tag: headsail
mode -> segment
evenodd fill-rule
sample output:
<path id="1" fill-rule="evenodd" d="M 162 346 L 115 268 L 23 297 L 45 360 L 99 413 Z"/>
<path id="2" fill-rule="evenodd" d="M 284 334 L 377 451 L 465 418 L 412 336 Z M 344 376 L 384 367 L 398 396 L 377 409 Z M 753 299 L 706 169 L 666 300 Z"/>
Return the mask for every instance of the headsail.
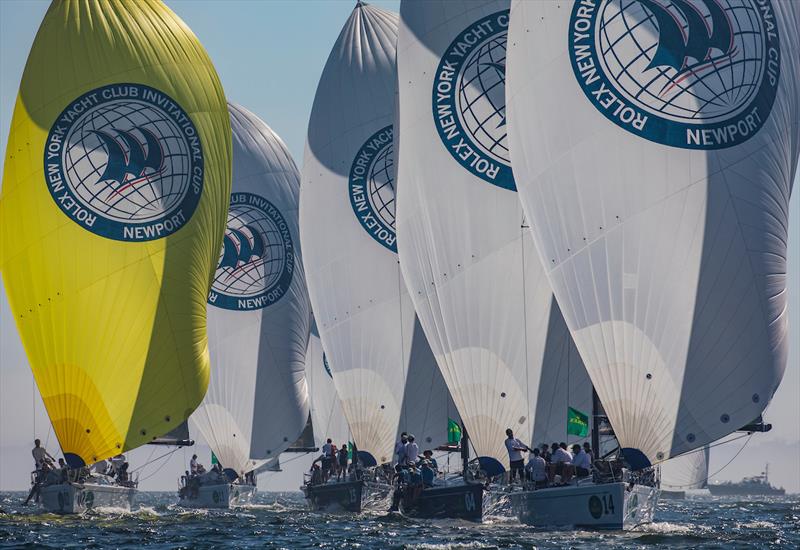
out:
<path id="1" fill-rule="evenodd" d="M 511 427 L 526 444 L 532 440 L 544 361 L 567 378 L 562 361 L 580 362 L 554 301 L 522 214 L 507 152 L 504 83 L 508 1 L 409 1 L 402 3 L 398 50 L 398 77 L 400 93 L 400 157 L 398 175 L 398 243 L 403 273 L 421 323 L 478 455 L 493 457 L 508 465 L 508 454 L 504 446 L 505 430 Z M 562 426 L 559 442 L 566 437 L 567 395 L 556 404 L 544 399 L 552 407 L 551 421 Z M 551 424 L 541 426 L 538 437 L 549 437 Z M 584 404 L 592 388 L 584 383 Z"/>
<path id="2" fill-rule="evenodd" d="M 241 474 L 255 469 L 293 444 L 305 427 L 309 409 L 304 370 L 309 331 L 309 308 L 299 245 L 298 215 L 299 173 L 284 143 L 262 120 L 242 107 L 229 104 L 233 139 L 233 179 L 230 210 L 217 269 L 208 299 L 208 333 L 212 367 L 209 391 L 192 420 L 223 466 Z M 233 248 L 235 259 L 229 258 Z"/>
<path id="3" fill-rule="evenodd" d="M 316 326 L 312 319 L 311 331 L 307 353 L 305 369 L 309 392 L 311 411 L 311 419 L 315 445 L 320 448 L 329 437 L 338 446 L 351 440 L 350 432 L 344 412 L 333 381 L 333 374 L 328 364 Z"/>
<path id="4" fill-rule="evenodd" d="M 189 416 L 204 396 L 208 380 L 208 353 L 205 332 L 205 301 L 224 226 L 230 183 L 230 131 L 223 90 L 209 57 L 187 26 L 159 0 L 136 2 L 52 2 L 29 53 L 11 125 L 2 189 L 2 270 L 5 287 L 34 375 L 66 460 L 72 467 L 94 462 L 146 443 L 172 430 Z M 165 151 L 156 170 L 156 145 Z M 135 152 L 120 161 L 117 148 L 127 154 Z"/>
<path id="5" fill-rule="evenodd" d="M 404 391 L 414 319 L 413 307 L 402 281 L 397 259 L 394 220 L 394 169 L 393 132 L 396 69 L 395 62 L 397 14 L 358 2 L 332 49 L 319 83 L 309 124 L 301 194 L 301 233 L 312 308 L 339 396 L 358 451 L 370 453 L 378 464 L 391 461 Z"/>
<path id="6" fill-rule="evenodd" d="M 709 459 L 710 449 L 706 445 L 702 450 L 695 450 L 688 453 L 668 460 L 661 465 L 661 488 L 666 490 L 679 491 L 702 489 L 706 487 L 709 474 Z"/>
<path id="7" fill-rule="evenodd" d="M 682 74 L 676 64 L 650 69 L 651 57 L 668 32 L 649 17 L 641 1 L 605 0 L 566 8 L 550 2 L 515 1 L 512 6 L 507 89 L 511 154 L 523 204 L 560 306 L 618 438 L 642 467 L 678 455 L 725 436 L 756 418 L 767 405 L 781 380 L 786 362 L 788 332 L 785 283 L 788 202 L 797 166 L 800 56 L 796 29 L 800 8 L 796 2 L 704 0 L 673 1 L 669 9 L 700 12 L 712 31 L 721 29 L 723 17 L 732 24 L 733 48 L 742 55 Z"/>

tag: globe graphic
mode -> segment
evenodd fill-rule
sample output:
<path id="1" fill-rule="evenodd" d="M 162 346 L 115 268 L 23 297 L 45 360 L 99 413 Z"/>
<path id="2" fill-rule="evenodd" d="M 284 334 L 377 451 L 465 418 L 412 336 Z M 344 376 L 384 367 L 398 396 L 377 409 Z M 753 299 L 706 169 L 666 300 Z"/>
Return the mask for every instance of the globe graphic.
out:
<path id="1" fill-rule="evenodd" d="M 610 0 L 604 4 L 598 19 L 596 42 L 604 72 L 628 100 L 646 111 L 663 118 L 684 123 L 710 123 L 731 118 L 748 106 L 760 87 L 764 69 L 764 38 L 759 16 L 751 0 L 732 0 L 721 5 L 733 31 L 733 46 L 728 53 L 712 48 L 708 60 L 697 60 L 691 57 L 684 60 L 684 68 L 680 71 L 668 66 L 648 67 L 658 47 L 659 31 L 655 16 L 638 0 Z M 678 7 L 669 0 L 657 0 L 683 28 L 684 37 L 688 36 L 689 26 L 685 17 Z M 711 16 L 704 1 L 690 0 L 691 6 L 705 18 L 707 30 L 713 29 Z"/>
<path id="2" fill-rule="evenodd" d="M 386 227 L 395 229 L 395 206 L 393 145 L 389 143 L 378 153 L 370 167 L 368 177 L 368 186 L 369 198 L 373 211 L 380 219 Z"/>
<path id="3" fill-rule="evenodd" d="M 188 145 L 178 126 L 162 111 L 145 102 L 121 100 L 103 104 L 87 112 L 73 124 L 67 137 L 62 160 L 68 185 L 85 207 L 103 217 L 124 223 L 145 223 L 161 218 L 182 202 L 190 187 L 190 166 Z M 147 167 L 142 175 L 126 173 L 123 183 L 101 179 L 109 161 L 109 153 L 101 139 L 92 131 L 101 131 L 115 139 L 123 150 L 126 162 L 130 155 L 130 149 L 124 140 L 119 138 L 118 130 L 125 131 L 140 143 L 145 154 L 149 155 L 145 137 L 140 128 L 150 132 L 157 137 L 162 150 L 163 163 L 159 171 Z"/>
<path id="4" fill-rule="evenodd" d="M 460 121 L 475 143 L 486 155 L 506 165 L 510 164 L 510 158 L 508 153 L 505 106 L 505 69 L 507 33 L 503 32 L 488 38 L 473 50 L 463 65 L 458 82 L 458 109 Z"/>
<path id="5" fill-rule="evenodd" d="M 218 293 L 240 297 L 252 297 L 272 289 L 278 282 L 285 269 L 287 259 L 283 239 L 276 223 L 260 209 L 247 205 L 235 205 L 229 211 L 225 238 L 230 239 L 236 244 L 238 251 L 242 248 L 239 242 L 239 237 L 230 230 L 235 229 L 237 233 L 249 239 L 251 249 L 256 241 L 253 234 L 256 230 L 264 244 L 264 252 L 260 257 L 240 258 L 236 268 L 218 266 L 211 289 Z M 222 261 L 224 246 L 220 253 L 218 264 Z"/>

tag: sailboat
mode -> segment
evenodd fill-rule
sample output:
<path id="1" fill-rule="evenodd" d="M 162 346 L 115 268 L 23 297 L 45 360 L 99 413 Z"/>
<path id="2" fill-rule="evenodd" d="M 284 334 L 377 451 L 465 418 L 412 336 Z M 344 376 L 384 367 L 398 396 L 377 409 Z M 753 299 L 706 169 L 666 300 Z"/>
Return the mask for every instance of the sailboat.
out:
<path id="1" fill-rule="evenodd" d="M 49 7 L 29 53 L 13 117 L 4 171 L 0 219 L 3 255 L 0 262 L 10 305 L 37 384 L 67 465 L 59 471 L 38 463 L 34 489 L 47 512 L 74 513 L 103 506 L 130 507 L 137 486 L 122 463 L 115 479 L 91 472 L 89 466 L 155 440 L 179 426 L 204 398 L 208 379 L 208 353 L 205 332 L 205 299 L 223 231 L 230 185 L 230 129 L 223 90 L 209 57 L 186 25 L 161 2 L 55 2 Z"/>
<path id="2" fill-rule="evenodd" d="M 800 59 L 795 24 L 800 6 L 792 2 L 693 1 L 676 3 L 601 1 L 567 6 L 549 2 L 513 2 L 509 32 L 507 97 L 510 151 L 521 200 L 554 293 L 622 449 L 626 472 L 642 481 L 657 464 L 720 439 L 755 420 L 770 402 L 785 369 L 788 339 L 785 280 L 788 201 L 797 165 L 798 78 Z M 643 520 L 628 509 L 637 492 L 618 485 L 613 512 L 602 494 L 580 506 L 611 528 L 627 528 Z M 553 507 L 553 500 L 526 507 L 531 522 Z M 742 19 L 742 8 L 753 16 Z"/>
<path id="3" fill-rule="evenodd" d="M 225 508 L 251 503 L 256 491 L 256 472 L 293 444 L 305 427 L 310 412 L 305 377 L 305 356 L 308 343 L 310 314 L 299 243 L 298 218 L 299 172 L 283 141 L 256 115 L 241 106 L 229 104 L 233 143 L 233 178 L 226 232 L 223 239 L 216 271 L 208 298 L 208 335 L 212 368 L 208 393 L 190 420 L 209 445 L 218 463 L 216 469 L 203 474 L 184 476 L 179 494 L 182 507 Z"/>
<path id="4" fill-rule="evenodd" d="M 709 459 L 710 449 L 708 445 L 702 448 L 668 460 L 661 464 L 661 498 L 674 499 L 681 499 L 685 498 L 687 490 L 696 490 L 706 488 L 708 484 L 709 470 Z"/>
<path id="5" fill-rule="evenodd" d="M 507 152 L 504 106 L 505 44 L 509 5 L 507 1 L 403 2 L 398 43 L 400 150 L 398 177 L 398 242 L 402 271 L 420 320 L 468 433 L 477 457 L 471 461 L 464 480 L 502 480 L 510 465 L 505 433 L 508 428 L 527 445 L 566 440 L 567 405 L 586 412 L 591 406 L 591 386 L 551 291 L 525 222 Z M 490 490 L 505 491 L 496 482 Z M 478 507 L 481 499 L 467 506 Z"/>
<path id="6" fill-rule="evenodd" d="M 456 419 L 455 408 L 443 395 L 433 395 L 433 390 L 444 387 L 423 334 L 415 328 L 415 313 L 398 265 L 394 220 L 395 178 L 394 127 L 395 111 L 397 14 L 358 2 L 337 40 L 320 79 L 309 125 L 301 195 L 301 229 L 310 296 L 326 357 L 356 448 L 357 479 L 343 483 L 307 484 L 303 487 L 313 508 L 327 508 L 333 502 L 350 511 L 359 511 L 367 500 L 379 502 L 366 493 L 384 497 L 389 493 L 397 432 L 418 430 L 420 451 L 447 443 L 447 410 Z M 405 402 L 408 389 L 414 392 L 414 400 Z"/>

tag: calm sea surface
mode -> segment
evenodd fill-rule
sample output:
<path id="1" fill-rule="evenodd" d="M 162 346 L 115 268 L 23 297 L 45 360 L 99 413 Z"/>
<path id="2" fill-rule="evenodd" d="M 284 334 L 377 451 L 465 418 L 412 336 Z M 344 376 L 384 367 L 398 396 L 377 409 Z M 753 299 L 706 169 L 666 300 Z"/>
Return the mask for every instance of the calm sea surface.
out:
<path id="1" fill-rule="evenodd" d="M 244 548 L 334 548 L 339 550 L 353 548 L 410 549 L 569 548 L 584 549 L 641 548 L 800 548 L 800 495 L 777 498 L 756 497 L 719 499 L 710 497 L 660 502 L 655 522 L 634 532 L 535 532 L 512 519 L 497 517 L 479 525 L 458 521 L 426 521 L 382 514 L 366 514 L 358 517 L 325 515 L 306 511 L 301 493 L 267 493 L 259 495 L 257 505 L 236 511 L 214 512 L 186 511 L 174 506 L 174 493 L 140 493 L 134 510 L 130 513 L 97 513 L 82 517 L 62 517 L 38 513 L 35 509 L 20 507 L 25 493 L 0 493 L 0 548 L 195 548 L 235 547 Z"/>

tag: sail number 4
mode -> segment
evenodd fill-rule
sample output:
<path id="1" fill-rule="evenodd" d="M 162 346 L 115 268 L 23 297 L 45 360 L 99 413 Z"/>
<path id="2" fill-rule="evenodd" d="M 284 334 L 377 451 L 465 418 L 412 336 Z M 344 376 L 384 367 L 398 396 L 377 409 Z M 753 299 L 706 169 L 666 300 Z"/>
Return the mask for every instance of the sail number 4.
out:
<path id="1" fill-rule="evenodd" d="M 588 502 L 588 505 L 590 513 L 595 519 L 599 519 L 603 515 L 608 515 L 616 513 L 612 495 L 608 494 L 605 494 L 601 496 L 595 495 L 591 496 Z"/>

